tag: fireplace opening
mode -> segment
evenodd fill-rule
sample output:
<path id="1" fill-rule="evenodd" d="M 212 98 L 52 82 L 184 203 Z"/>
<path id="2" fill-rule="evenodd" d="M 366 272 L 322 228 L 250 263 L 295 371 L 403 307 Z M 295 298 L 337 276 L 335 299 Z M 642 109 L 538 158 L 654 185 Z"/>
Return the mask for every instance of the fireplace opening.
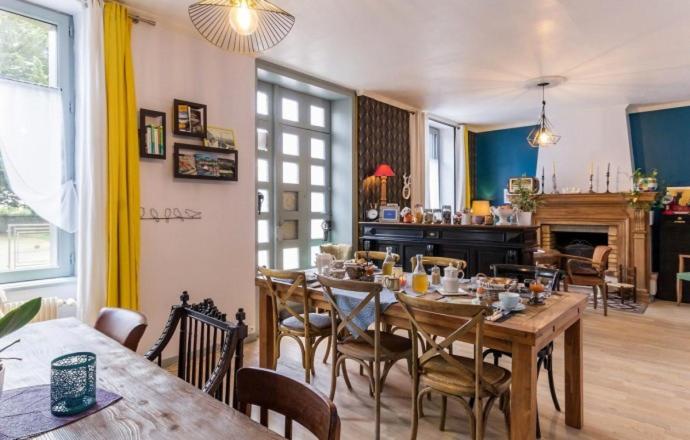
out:
<path id="1" fill-rule="evenodd" d="M 590 232 L 558 231 L 554 232 L 555 248 L 561 253 L 589 258 L 593 257 L 594 247 L 608 244 L 608 233 Z"/>

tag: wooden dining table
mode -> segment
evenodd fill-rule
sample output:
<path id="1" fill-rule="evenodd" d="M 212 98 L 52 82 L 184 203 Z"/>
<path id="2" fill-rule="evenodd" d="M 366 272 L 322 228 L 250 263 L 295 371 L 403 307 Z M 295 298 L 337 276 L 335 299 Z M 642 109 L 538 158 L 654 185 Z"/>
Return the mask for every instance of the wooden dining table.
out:
<path id="1" fill-rule="evenodd" d="M 583 339 L 582 316 L 587 304 L 587 296 L 579 293 L 555 292 L 541 305 L 528 305 L 523 312 L 512 314 L 509 318 L 499 322 L 487 321 L 484 327 L 484 343 L 486 347 L 512 353 L 511 426 L 511 439 L 520 440 L 536 438 L 537 399 L 537 352 L 560 335 L 564 333 L 565 409 L 565 423 L 571 427 L 581 429 L 583 425 Z M 273 311 L 270 294 L 262 277 L 258 275 L 255 282 L 259 290 L 260 367 L 271 368 L 273 364 L 274 342 Z M 466 321 L 462 318 L 446 316 L 441 319 L 437 316 L 420 314 L 420 322 L 426 323 L 434 334 L 441 336 L 450 334 Z M 383 316 L 385 324 L 410 329 L 410 324 L 400 305 L 396 303 L 386 309 Z M 312 284 L 307 288 L 313 307 L 330 311 L 330 306 L 318 284 Z M 287 291 L 289 283 L 274 279 L 278 291 Z M 301 289 L 290 298 L 298 302 L 303 294 Z M 471 343 L 475 335 L 467 334 L 467 341 Z"/>
<path id="2" fill-rule="evenodd" d="M 6 361 L 5 391 L 16 388 L 50 383 L 51 360 L 63 354 L 85 351 L 96 353 L 98 387 L 120 395 L 122 399 L 107 407 L 75 422 L 42 435 L 40 439 L 205 439 L 278 439 L 282 438 L 231 407 L 215 399 L 90 327 L 73 318 L 68 318 L 31 324 L 0 340 L 0 346 L 18 338 L 22 341 L 2 355 L 24 358 L 20 361 Z"/>

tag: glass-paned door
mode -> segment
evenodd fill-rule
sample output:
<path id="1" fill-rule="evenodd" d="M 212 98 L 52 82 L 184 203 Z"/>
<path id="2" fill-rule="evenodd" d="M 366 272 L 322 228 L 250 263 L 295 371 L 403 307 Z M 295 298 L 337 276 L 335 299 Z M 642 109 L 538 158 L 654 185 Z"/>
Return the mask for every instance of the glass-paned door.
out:
<path id="1" fill-rule="evenodd" d="M 319 246 L 328 238 L 325 231 L 329 230 L 331 209 L 330 202 L 330 102 L 319 98 L 273 85 L 259 83 L 257 101 L 257 186 L 270 206 L 258 214 L 257 235 L 257 259 L 261 266 L 262 260 L 279 269 L 295 269 L 313 266 L 314 256 L 319 250 Z M 267 107 L 268 116 L 258 111 Z M 261 171 L 266 165 L 263 161 L 267 161 L 269 170 Z M 258 105 L 260 101 L 270 103 Z M 266 143 L 262 139 L 263 135 L 267 138 Z M 265 99 L 260 93 L 267 94 Z"/>

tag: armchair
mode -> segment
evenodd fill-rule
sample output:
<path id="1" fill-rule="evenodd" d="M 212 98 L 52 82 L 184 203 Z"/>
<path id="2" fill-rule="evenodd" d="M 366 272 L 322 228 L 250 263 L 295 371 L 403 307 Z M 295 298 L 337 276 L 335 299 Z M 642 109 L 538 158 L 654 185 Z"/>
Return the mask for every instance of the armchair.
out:
<path id="1" fill-rule="evenodd" d="M 598 301 L 597 292 L 601 292 L 604 308 L 604 315 L 607 316 L 607 311 L 608 291 L 605 279 L 605 273 L 608 268 L 608 259 L 611 252 L 612 248 L 608 246 L 596 246 L 592 259 L 584 257 L 568 255 L 562 255 L 562 260 L 565 260 L 565 267 L 566 275 L 564 281 L 564 287 L 567 292 L 569 284 L 593 287 L 593 294 L 594 308 L 597 308 Z"/>

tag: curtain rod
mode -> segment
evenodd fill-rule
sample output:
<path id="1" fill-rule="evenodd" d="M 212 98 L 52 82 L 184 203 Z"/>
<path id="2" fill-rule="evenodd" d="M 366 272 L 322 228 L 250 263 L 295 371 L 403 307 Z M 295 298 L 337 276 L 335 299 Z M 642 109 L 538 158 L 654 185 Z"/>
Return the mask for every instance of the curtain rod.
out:
<path id="1" fill-rule="evenodd" d="M 136 24 L 140 23 L 145 23 L 152 26 L 156 26 L 156 21 L 150 18 L 141 16 L 135 13 L 129 11 L 129 7 L 125 4 L 119 1 L 113 0 L 105 0 L 106 3 L 116 3 L 124 6 L 128 8 L 128 16 L 132 21 L 132 22 Z"/>

